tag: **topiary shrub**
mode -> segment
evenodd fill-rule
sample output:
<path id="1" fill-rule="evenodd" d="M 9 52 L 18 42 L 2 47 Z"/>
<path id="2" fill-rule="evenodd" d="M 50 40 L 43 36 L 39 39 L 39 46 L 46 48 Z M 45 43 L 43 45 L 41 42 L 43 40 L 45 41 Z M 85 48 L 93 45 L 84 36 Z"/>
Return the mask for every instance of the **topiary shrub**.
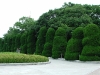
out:
<path id="1" fill-rule="evenodd" d="M 52 43 L 47 42 L 47 43 L 44 44 L 44 49 L 42 53 L 42 55 L 46 56 L 47 57 L 51 57 L 52 53 Z"/>
<path id="2" fill-rule="evenodd" d="M 31 30 L 28 32 L 27 43 L 27 53 L 30 54 L 34 54 L 36 46 L 35 43 L 36 45 L 36 39 L 35 34 L 36 36 L 35 30 Z"/>
<path id="3" fill-rule="evenodd" d="M 100 38 L 99 27 L 97 25 L 93 24 L 90 24 L 86 26 L 83 31 L 84 33 L 84 37 L 82 41 L 83 46 L 84 46 L 82 50 L 82 52 L 80 56 L 80 60 L 83 61 L 95 61 L 100 60 Z"/>
<path id="4" fill-rule="evenodd" d="M 65 59 L 68 60 L 78 60 L 79 58 L 79 56 L 82 50 L 82 44 L 83 32 L 83 28 L 81 27 L 79 27 L 75 29 L 72 34 L 72 38 L 69 40 L 66 48 Z"/>
<path id="5" fill-rule="evenodd" d="M 46 40 L 42 54 L 43 55 L 49 57 L 53 56 L 52 55 L 52 49 L 53 41 L 55 33 L 55 30 L 53 28 L 49 28 L 47 31 L 46 36 Z"/>
<path id="6" fill-rule="evenodd" d="M 21 35 L 20 33 L 16 35 L 15 40 L 15 49 L 16 51 L 18 47 L 19 49 L 21 45 L 20 41 Z"/>
<path id="7" fill-rule="evenodd" d="M 55 35 L 53 42 L 52 55 L 53 58 L 57 58 L 64 57 L 66 49 L 67 42 L 66 35 L 66 30 L 61 27 L 60 27 L 56 30 Z"/>
<path id="8" fill-rule="evenodd" d="M 19 49 L 21 49 L 21 53 L 23 53 L 27 54 L 27 33 L 23 33 L 20 39 L 21 44 L 21 48 Z"/>
<path id="9" fill-rule="evenodd" d="M 45 42 L 45 38 L 47 30 L 47 28 L 45 27 L 41 27 L 39 31 L 39 32 L 36 43 L 36 49 L 35 54 L 37 54 L 41 55 L 44 47 Z"/>

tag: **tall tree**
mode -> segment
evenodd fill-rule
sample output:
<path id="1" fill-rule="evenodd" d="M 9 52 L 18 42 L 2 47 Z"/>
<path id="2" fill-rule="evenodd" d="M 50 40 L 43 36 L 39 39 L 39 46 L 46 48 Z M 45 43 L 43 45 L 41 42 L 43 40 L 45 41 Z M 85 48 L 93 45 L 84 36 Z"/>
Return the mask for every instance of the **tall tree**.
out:
<path id="1" fill-rule="evenodd" d="M 30 29 L 31 26 L 35 24 L 35 23 L 34 19 L 33 19 L 29 17 L 23 17 L 19 19 L 19 21 L 14 24 L 14 28 L 18 29 L 23 32 L 26 30 Z"/>

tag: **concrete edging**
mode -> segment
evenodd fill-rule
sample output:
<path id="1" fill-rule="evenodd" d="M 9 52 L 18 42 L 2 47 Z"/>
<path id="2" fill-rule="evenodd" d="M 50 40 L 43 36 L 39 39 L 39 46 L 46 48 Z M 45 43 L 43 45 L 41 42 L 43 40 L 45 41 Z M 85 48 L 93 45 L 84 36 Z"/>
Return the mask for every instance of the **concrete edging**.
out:
<path id="1" fill-rule="evenodd" d="M 31 63 L 0 63 L 0 66 L 11 66 L 24 65 L 42 65 L 52 63 L 50 61 L 48 62 L 41 62 L 33 63 L 35 62 Z"/>

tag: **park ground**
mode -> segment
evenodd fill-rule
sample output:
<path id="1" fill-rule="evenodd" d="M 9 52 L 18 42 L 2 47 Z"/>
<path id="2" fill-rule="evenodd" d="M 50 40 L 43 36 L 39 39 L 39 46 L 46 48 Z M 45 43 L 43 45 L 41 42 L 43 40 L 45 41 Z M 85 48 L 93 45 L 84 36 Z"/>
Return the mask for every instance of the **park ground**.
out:
<path id="1" fill-rule="evenodd" d="M 29 64 L 25 63 L 23 65 L 19 63 L 20 64 L 0 64 L 0 75 L 100 75 L 96 73 L 99 73 L 100 63 L 100 61 L 93 61 L 83 62 L 78 60 L 74 61 L 66 61 L 65 59 L 61 58 L 57 59 L 48 58 L 50 59 L 49 62 L 50 63 L 38 64 L 40 63 L 36 64 L 31 64 L 33 63 Z"/>

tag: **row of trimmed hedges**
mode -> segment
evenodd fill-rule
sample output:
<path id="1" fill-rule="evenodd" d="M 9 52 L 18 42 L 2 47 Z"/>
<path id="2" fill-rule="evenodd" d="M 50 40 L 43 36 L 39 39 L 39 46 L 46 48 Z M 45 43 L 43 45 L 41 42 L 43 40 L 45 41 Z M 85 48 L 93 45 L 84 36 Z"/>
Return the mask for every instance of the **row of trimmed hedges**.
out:
<path id="1" fill-rule="evenodd" d="M 72 38 L 69 40 L 66 48 L 65 59 L 68 60 L 74 60 L 89 61 L 100 61 L 100 30 L 98 26 L 94 24 L 91 24 L 87 25 L 87 26 L 83 28 L 79 27 L 74 30 L 72 34 Z"/>
<path id="2" fill-rule="evenodd" d="M 58 27 L 58 29 L 56 30 L 52 28 L 47 29 L 46 27 L 41 27 L 39 31 L 38 37 L 36 38 L 31 38 L 35 35 L 33 31 L 32 32 L 30 31 L 27 35 L 27 33 L 22 35 L 21 37 L 21 41 L 18 45 L 17 43 L 16 45 L 18 48 L 20 43 L 21 45 L 21 53 L 34 54 L 34 53 L 39 55 L 43 55 L 49 57 L 58 58 L 63 57 L 67 60 L 85 60 L 85 58 L 88 57 L 92 57 L 91 60 L 93 60 L 96 58 L 94 57 L 99 57 L 100 55 L 100 37 L 99 39 L 100 35 L 100 30 L 98 26 L 93 24 L 90 24 L 85 27 L 78 27 L 72 31 L 72 36 L 70 40 L 70 38 L 71 34 L 69 37 L 68 31 L 69 32 L 71 31 L 66 28 L 68 27 Z M 1 42 L 4 44 L 7 39 L 6 37 L 5 40 L 2 42 L 2 39 Z M 5 45 L 1 48 L 7 47 L 9 47 Z M 13 52 L 12 47 L 15 45 L 11 44 L 13 45 L 11 48 L 11 52 L 12 50 Z M 19 39 L 19 35 L 17 39 L 18 41 Z M 27 38 L 27 39 L 24 38 L 28 37 Z M 10 39 L 13 40 L 15 39 Z M 17 42 L 16 39 L 15 41 Z M 87 60 L 89 58 L 86 59 Z M 10 47 L 10 44 L 9 45 Z"/>

